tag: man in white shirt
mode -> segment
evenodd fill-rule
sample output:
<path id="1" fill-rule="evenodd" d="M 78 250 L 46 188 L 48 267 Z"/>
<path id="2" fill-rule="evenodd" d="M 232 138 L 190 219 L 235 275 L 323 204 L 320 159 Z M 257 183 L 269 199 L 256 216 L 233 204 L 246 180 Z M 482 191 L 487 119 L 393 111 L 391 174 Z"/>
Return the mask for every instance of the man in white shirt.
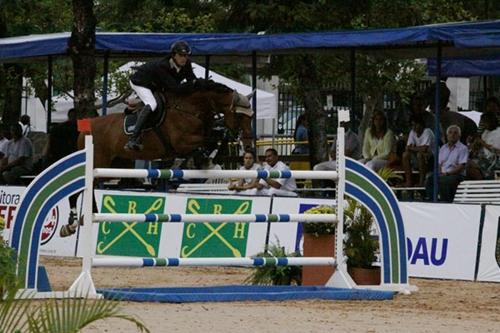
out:
<path id="1" fill-rule="evenodd" d="M 405 152 L 403 154 L 403 168 L 405 172 L 405 177 L 406 181 L 405 186 L 409 187 L 413 186 L 412 175 L 412 167 L 418 169 L 419 173 L 419 179 L 418 186 L 424 186 L 425 178 L 426 174 L 430 169 L 433 159 L 433 153 L 435 145 L 435 141 L 433 132 L 429 128 L 425 128 L 425 121 L 423 117 L 419 115 L 415 115 L 412 119 L 412 130 L 410 131 Z"/>
<path id="2" fill-rule="evenodd" d="M 260 179 L 257 185 L 257 194 L 264 195 L 289 196 L 296 196 L 298 195 L 294 192 L 297 188 L 295 180 L 292 178 L 281 178 L 277 179 Z M 276 150 L 272 148 L 268 148 L 265 153 L 265 159 L 266 163 L 264 166 L 264 170 L 275 171 L 290 171 L 289 167 L 284 163 L 279 160 L 278 154 Z"/>
<path id="3" fill-rule="evenodd" d="M 30 134 L 31 130 L 30 116 L 29 116 L 26 114 L 25 114 L 21 116 L 19 120 L 19 124 L 21 125 L 22 129 L 22 135 L 26 137 Z"/>
<path id="4" fill-rule="evenodd" d="M 8 131 L 4 129 L 0 129 L 0 159 L 6 156 L 7 152 L 8 145 L 9 141 L 6 136 L 8 132 Z"/>

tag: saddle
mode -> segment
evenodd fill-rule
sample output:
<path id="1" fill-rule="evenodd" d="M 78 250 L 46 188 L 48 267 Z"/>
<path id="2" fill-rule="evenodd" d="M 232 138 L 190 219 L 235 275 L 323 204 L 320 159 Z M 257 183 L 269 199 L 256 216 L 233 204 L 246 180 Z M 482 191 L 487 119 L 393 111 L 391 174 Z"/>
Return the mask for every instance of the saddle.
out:
<path id="1" fill-rule="evenodd" d="M 142 132 L 145 132 L 161 126 L 166 116 L 166 102 L 163 96 L 155 93 L 154 95 L 157 102 L 157 107 L 155 111 L 151 113 L 144 126 Z M 136 100 L 129 100 L 126 107 L 124 111 L 125 115 L 123 125 L 123 129 L 124 133 L 128 136 L 132 135 L 134 130 L 137 118 L 138 112 L 144 105 L 140 100 L 134 99 Z"/>

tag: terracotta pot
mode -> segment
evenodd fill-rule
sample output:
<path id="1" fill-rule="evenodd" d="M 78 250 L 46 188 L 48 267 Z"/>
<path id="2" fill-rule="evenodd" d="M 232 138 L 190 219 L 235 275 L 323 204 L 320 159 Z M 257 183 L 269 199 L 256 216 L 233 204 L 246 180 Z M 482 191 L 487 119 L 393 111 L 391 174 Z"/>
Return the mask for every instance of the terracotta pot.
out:
<path id="1" fill-rule="evenodd" d="M 367 269 L 368 268 L 350 267 L 349 266 L 348 271 L 353 280 L 359 285 L 380 285 L 381 281 L 381 274 L 380 267 L 374 267 Z"/>
<path id="2" fill-rule="evenodd" d="M 304 234 L 303 251 L 303 257 L 334 257 L 335 235 L 322 235 L 316 236 L 313 234 Z M 335 268 L 332 266 L 303 266 L 302 271 L 302 285 L 325 285 L 334 272 Z"/>

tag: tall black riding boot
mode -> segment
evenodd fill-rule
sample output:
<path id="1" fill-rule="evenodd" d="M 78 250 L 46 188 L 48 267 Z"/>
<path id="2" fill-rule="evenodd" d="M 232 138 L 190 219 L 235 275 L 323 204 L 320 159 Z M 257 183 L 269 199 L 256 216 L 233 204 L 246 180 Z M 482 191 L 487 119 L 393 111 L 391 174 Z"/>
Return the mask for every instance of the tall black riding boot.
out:
<path id="1" fill-rule="evenodd" d="M 135 150 L 139 151 L 143 149 L 142 143 L 140 144 L 139 140 L 142 129 L 148 117 L 152 111 L 150 105 L 145 105 L 138 115 L 133 134 L 130 137 L 128 143 L 124 147 L 124 149 L 129 150 Z"/>

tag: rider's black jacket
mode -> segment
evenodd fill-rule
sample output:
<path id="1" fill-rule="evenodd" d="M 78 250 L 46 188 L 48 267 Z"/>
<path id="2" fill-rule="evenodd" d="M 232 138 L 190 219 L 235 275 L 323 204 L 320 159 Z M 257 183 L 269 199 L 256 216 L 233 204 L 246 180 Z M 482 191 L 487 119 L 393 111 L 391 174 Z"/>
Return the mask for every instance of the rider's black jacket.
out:
<path id="1" fill-rule="evenodd" d="M 148 88 L 154 91 L 165 90 L 177 93 L 182 93 L 191 89 L 196 77 L 193 72 L 191 61 L 187 59 L 187 63 L 177 73 L 177 69 L 170 62 L 171 57 L 169 57 L 156 61 L 149 62 L 138 67 L 135 73 L 130 78 L 133 84 Z"/>

